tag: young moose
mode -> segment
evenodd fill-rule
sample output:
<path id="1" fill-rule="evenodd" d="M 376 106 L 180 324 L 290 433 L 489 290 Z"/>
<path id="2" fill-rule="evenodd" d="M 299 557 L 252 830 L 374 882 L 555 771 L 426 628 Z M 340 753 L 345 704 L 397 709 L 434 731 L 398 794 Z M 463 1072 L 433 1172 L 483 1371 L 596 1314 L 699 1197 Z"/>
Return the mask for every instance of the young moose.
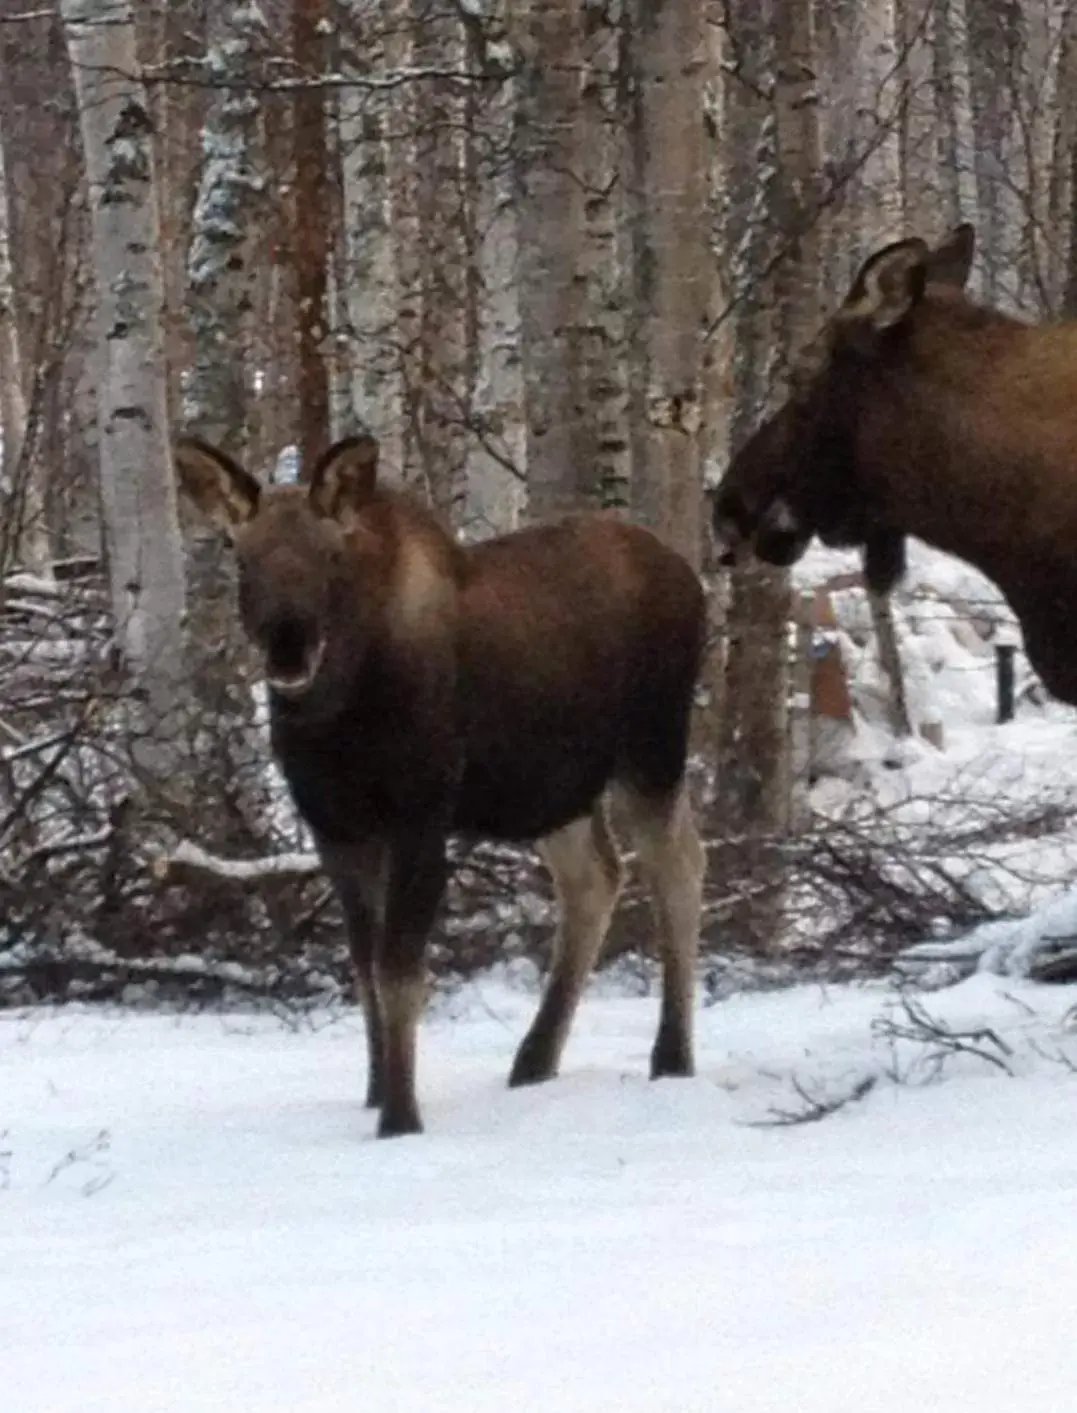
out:
<path id="1" fill-rule="evenodd" d="M 974 231 L 965 223 L 934 251 L 919 239 L 898 240 L 871 256 L 860 270 L 849 295 L 802 360 L 788 402 L 739 449 L 714 497 L 714 529 L 730 560 L 746 545 L 771 564 L 791 564 L 816 534 L 827 544 L 861 547 L 868 584 L 887 592 L 904 571 L 904 537 L 912 534 L 975 565 L 1000 587 L 1020 620 L 1028 656 L 1050 692 L 1077 706 L 1077 648 L 1072 624 L 1077 585 L 1077 322 L 1037 328 L 973 303 L 964 291 L 974 255 Z"/>
<path id="2" fill-rule="evenodd" d="M 609 517 L 581 516 L 462 548 L 420 504 L 377 483 L 378 443 L 363 435 L 337 443 L 313 466 L 308 486 L 266 487 L 221 452 L 190 438 L 176 448 L 182 487 L 207 518 L 230 532 L 238 558 L 240 610 L 246 631 L 263 656 L 270 693 L 272 747 L 341 901 L 366 1019 L 369 1059 L 368 1106 L 380 1107 L 380 1136 L 421 1131 L 415 1088 L 416 1033 L 424 987 L 424 949 L 446 879 L 447 834 L 536 842 L 554 881 L 561 914 L 553 964 L 536 1018 L 515 1057 L 509 1084 L 543 1081 L 554 1075 L 574 1011 L 607 929 L 623 879 L 604 808 L 607 786 L 623 789 L 638 855 L 652 894 L 663 969 L 662 1013 L 650 1063 L 653 1077 L 692 1074 L 691 1010 L 704 860 L 683 787 L 690 705 L 702 649 L 704 621 L 701 587 L 689 565 L 646 530 Z"/>

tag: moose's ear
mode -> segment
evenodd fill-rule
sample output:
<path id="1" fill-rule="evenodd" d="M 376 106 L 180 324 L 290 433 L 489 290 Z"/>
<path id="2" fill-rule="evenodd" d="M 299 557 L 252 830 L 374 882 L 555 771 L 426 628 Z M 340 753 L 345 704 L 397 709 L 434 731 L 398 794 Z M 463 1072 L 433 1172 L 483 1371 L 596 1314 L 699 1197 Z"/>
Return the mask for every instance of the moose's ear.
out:
<path id="1" fill-rule="evenodd" d="M 930 282 L 942 284 L 958 289 L 963 289 L 967 283 L 974 258 L 976 238 L 974 226 L 967 221 L 956 226 L 929 256 L 928 267 L 928 278 Z"/>
<path id="2" fill-rule="evenodd" d="M 225 453 L 196 437 L 186 436 L 177 440 L 174 450 L 176 466 L 182 490 L 209 522 L 217 528 L 227 530 L 249 521 L 257 513 L 261 492 L 258 480 Z"/>
<path id="3" fill-rule="evenodd" d="M 836 317 L 835 326 L 858 350 L 869 352 L 878 336 L 896 328 L 908 318 L 922 298 L 927 284 L 929 251 L 925 242 L 917 237 L 893 243 L 872 255 L 863 265 L 844 304 Z"/>
<path id="4" fill-rule="evenodd" d="M 315 463 L 310 477 L 309 496 L 314 509 L 322 516 L 339 520 L 350 512 L 361 510 L 371 498 L 376 486 L 380 443 L 371 434 L 360 434 L 337 441 Z"/>

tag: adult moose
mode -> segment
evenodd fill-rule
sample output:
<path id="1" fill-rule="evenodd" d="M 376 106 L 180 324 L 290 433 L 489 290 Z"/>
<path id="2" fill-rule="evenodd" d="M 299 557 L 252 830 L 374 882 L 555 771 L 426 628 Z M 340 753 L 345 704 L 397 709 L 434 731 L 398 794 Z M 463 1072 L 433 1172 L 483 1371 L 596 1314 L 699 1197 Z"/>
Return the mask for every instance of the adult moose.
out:
<path id="1" fill-rule="evenodd" d="M 974 229 L 963 223 L 934 251 L 916 237 L 891 243 L 866 260 L 843 304 L 804 355 L 788 399 L 738 450 L 713 498 L 713 527 L 728 561 L 747 545 L 764 561 L 785 566 L 799 557 L 815 534 L 827 545 L 861 547 L 868 584 L 887 592 L 904 571 L 904 538 L 911 534 L 976 566 L 999 586 L 1021 622 L 1028 657 L 1052 694 L 1077 705 L 1077 640 L 1072 623 L 1077 597 L 1077 323 L 1034 327 L 974 303 L 964 291 L 974 252 Z"/>
<path id="2" fill-rule="evenodd" d="M 608 786 L 623 792 L 636 848 L 652 894 L 663 972 L 660 1022 L 651 1057 L 651 1076 L 691 1075 L 693 974 L 698 937 L 703 857 L 684 788 L 690 705 L 703 645 L 704 612 L 701 588 L 689 565 L 643 528 L 601 515 L 578 516 L 462 548 L 423 505 L 377 482 L 377 441 L 361 435 L 337 443 L 312 466 L 308 485 L 265 487 L 222 452 L 192 438 L 178 443 L 181 485 L 207 518 L 230 533 L 238 558 L 240 611 L 246 632 L 265 658 L 273 750 L 341 901 L 366 1021 L 369 1060 L 367 1104 L 380 1109 L 379 1136 L 422 1131 L 415 1091 L 416 1032 L 422 1004 L 425 942 L 444 890 L 448 834 L 536 842 L 555 882 L 560 914 L 553 964 L 536 1018 L 514 1057 L 510 1085 L 544 1081 L 555 1073 L 574 1011 L 605 934 L 622 884 L 622 868 L 606 819 Z"/>

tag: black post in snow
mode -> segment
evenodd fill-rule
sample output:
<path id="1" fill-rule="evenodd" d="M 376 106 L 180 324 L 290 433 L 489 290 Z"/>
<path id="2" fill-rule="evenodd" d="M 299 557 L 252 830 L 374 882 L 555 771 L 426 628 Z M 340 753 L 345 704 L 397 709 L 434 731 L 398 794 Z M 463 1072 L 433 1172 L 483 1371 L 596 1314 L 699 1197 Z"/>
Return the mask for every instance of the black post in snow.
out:
<path id="1" fill-rule="evenodd" d="M 1012 643 L 998 642 L 996 648 L 997 721 L 1001 724 L 1011 721 L 1015 714 L 1015 661 L 1016 645 Z"/>

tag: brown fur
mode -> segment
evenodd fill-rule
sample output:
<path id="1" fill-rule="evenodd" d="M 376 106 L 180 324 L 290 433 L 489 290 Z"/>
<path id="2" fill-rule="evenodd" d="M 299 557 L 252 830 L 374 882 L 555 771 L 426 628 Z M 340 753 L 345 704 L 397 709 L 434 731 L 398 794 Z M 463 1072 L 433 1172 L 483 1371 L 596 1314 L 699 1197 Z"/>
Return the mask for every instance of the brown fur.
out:
<path id="1" fill-rule="evenodd" d="M 703 644 L 703 598 L 694 571 L 648 531 L 608 516 L 581 516 L 461 548 L 423 506 L 376 483 L 377 444 L 358 437 L 336 445 L 313 469 L 309 487 L 264 489 L 220 452 L 191 439 L 176 454 L 184 487 L 209 518 L 230 529 L 240 565 L 240 609 L 248 635 L 266 656 L 273 749 L 343 904 L 369 1036 L 368 1103 L 381 1107 L 380 1134 L 412 1133 L 421 1127 L 414 1086 L 415 1032 L 421 1008 L 424 945 L 444 888 L 447 835 L 537 841 L 554 877 L 561 915 L 554 962 L 538 1014 L 516 1057 L 510 1083 L 541 1081 L 555 1073 L 572 1016 L 608 926 L 621 885 L 621 868 L 605 820 L 604 794 L 618 786 L 630 800 L 628 815 L 654 901 L 664 978 L 662 1012 L 652 1059 L 652 1075 L 692 1073 L 691 1010 L 703 859 L 683 789 L 689 712 Z"/>
<path id="2" fill-rule="evenodd" d="M 916 240 L 897 242 L 868 259 L 845 303 L 809 351 L 790 398 L 738 451 L 714 497 L 714 527 L 730 558 L 746 543 L 770 563 L 792 563 L 816 533 L 828 544 L 860 546 L 871 586 L 885 592 L 904 572 L 904 536 L 913 535 L 976 566 L 999 586 L 1021 621 L 1029 657 L 1050 691 L 1077 705 L 1077 650 L 1071 625 L 1077 575 L 1077 324 L 1035 327 L 974 304 L 963 290 L 974 247 L 971 228 L 963 225 L 935 252 Z"/>

